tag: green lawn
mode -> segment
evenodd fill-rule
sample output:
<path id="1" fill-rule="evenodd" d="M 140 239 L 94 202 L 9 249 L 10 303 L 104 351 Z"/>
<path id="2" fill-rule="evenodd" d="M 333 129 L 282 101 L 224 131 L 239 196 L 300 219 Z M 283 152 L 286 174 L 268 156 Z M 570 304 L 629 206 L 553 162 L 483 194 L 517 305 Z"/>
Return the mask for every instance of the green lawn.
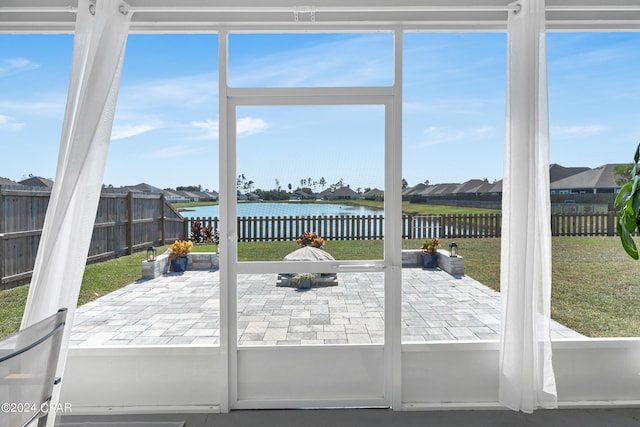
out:
<path id="1" fill-rule="evenodd" d="M 405 201 L 402 204 L 402 212 L 409 214 L 429 215 L 438 214 L 475 214 L 496 213 L 501 213 L 497 210 L 450 206 L 426 204 L 416 204 Z M 383 209 L 384 205 L 383 201 L 361 200 L 356 200 L 354 201 L 340 201 L 340 203 L 365 206 L 379 209 Z M 337 203 L 334 201 L 327 201 L 324 203 Z"/>
<path id="2" fill-rule="evenodd" d="M 552 239 L 553 249 L 553 273 L 552 318 L 585 335 L 595 337 L 640 336 L 640 263 L 629 258 L 622 249 L 618 239 L 613 237 L 557 237 Z M 83 304 L 139 279 L 141 272 L 140 263 L 147 255 L 144 252 L 87 266 L 78 303 Z M 465 274 L 495 289 L 499 290 L 500 262 L 500 241 L 496 238 L 478 239 L 457 239 L 460 255 L 464 257 Z M 0 292 L 0 336 L 4 336 L 18 329 L 28 290 L 28 285 Z M 383 255 L 383 241 L 328 241 L 325 247 L 336 259 L 380 259 Z M 238 248 L 238 257 L 240 261 L 263 260 L 279 260 L 297 248 L 294 242 L 275 242 L 271 243 L 239 243 Z M 419 248 L 421 241 L 403 241 L 403 249 Z M 208 245 L 196 245 L 194 251 L 212 251 L 215 247 Z M 443 247 L 447 247 L 449 242 L 442 240 Z M 158 253 L 162 253 L 166 248 L 158 248 Z"/>
<path id="3" fill-rule="evenodd" d="M 179 209 L 193 207 L 207 206 L 214 205 L 218 205 L 218 202 L 206 201 L 208 202 L 198 202 L 176 203 L 172 203 L 172 207 L 176 209 Z"/>

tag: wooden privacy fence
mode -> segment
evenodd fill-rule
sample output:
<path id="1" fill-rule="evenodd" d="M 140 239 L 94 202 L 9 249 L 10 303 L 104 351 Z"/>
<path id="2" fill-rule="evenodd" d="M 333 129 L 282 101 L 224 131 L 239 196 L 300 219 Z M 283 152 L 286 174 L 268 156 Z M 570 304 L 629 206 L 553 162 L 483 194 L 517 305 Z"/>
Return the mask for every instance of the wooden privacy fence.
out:
<path id="1" fill-rule="evenodd" d="M 613 236 L 617 235 L 616 226 L 616 222 L 617 216 L 615 212 L 610 212 L 605 214 L 554 214 L 551 219 L 552 235 L 555 236 Z"/>
<path id="2" fill-rule="evenodd" d="M 237 217 L 238 242 L 278 241 L 293 240 L 303 233 L 313 231 L 325 238 L 331 240 L 379 240 L 384 238 L 383 215 L 361 216 L 284 217 Z M 406 215 L 402 216 L 402 239 L 425 239 L 436 237 L 448 239 L 455 238 L 501 237 L 501 213 L 491 214 Z M 551 220 L 552 236 L 615 236 L 615 213 L 611 212 L 606 214 L 553 214 Z M 187 235 L 193 221 L 200 221 L 203 226 L 210 226 L 217 231 L 219 227 L 219 218 L 185 218 L 185 235 Z"/>
<path id="3" fill-rule="evenodd" d="M 219 218 L 183 218 L 165 199 L 162 194 L 114 194 L 102 193 L 89 251 L 88 261 L 93 262 L 132 253 L 152 245 L 162 245 L 177 239 L 189 239 L 192 221 L 199 220 L 203 227 L 211 226 L 213 230 L 219 230 Z M 46 191 L 7 186 L 0 186 L 0 289 L 6 289 L 29 281 L 34 264 L 50 193 Z M 330 240 L 379 240 L 384 238 L 384 222 L 382 214 L 358 216 L 274 217 L 241 217 L 237 219 L 238 237 L 239 242 L 278 241 L 293 240 L 304 232 L 313 231 Z M 402 215 L 402 239 L 499 237 L 501 233 L 501 214 Z M 604 214 L 553 214 L 551 218 L 552 236 L 616 236 L 614 211 Z"/>
<path id="4" fill-rule="evenodd" d="M 184 219 L 165 199 L 162 194 L 148 195 L 130 193 L 126 194 L 113 194 L 103 193 L 100 199 L 87 261 L 94 262 L 129 254 L 144 249 L 152 245 L 162 245 L 170 241 L 184 237 Z M 0 186 L 0 289 L 6 289 L 25 283 L 30 280 L 50 195 L 47 191 Z"/>

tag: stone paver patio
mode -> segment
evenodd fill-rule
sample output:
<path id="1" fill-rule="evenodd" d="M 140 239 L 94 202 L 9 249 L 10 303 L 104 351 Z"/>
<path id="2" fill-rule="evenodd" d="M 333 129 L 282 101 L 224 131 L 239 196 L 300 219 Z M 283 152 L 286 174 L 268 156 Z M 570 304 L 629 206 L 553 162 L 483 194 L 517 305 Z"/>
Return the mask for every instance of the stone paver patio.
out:
<path id="1" fill-rule="evenodd" d="M 240 345 L 353 344 L 382 344 L 384 329 L 384 297 L 382 273 L 338 273 L 338 286 L 316 287 L 304 291 L 289 287 L 276 287 L 276 274 L 240 275 L 238 279 L 238 336 Z M 150 280 L 141 280 L 77 308 L 70 346 L 160 345 L 210 345 L 219 343 L 219 272 L 194 270 L 183 273 L 172 273 Z M 500 294 L 466 276 L 456 278 L 443 271 L 402 268 L 402 342 L 498 339 L 500 322 Z M 552 321 L 552 338 L 581 337 L 578 333 Z"/>

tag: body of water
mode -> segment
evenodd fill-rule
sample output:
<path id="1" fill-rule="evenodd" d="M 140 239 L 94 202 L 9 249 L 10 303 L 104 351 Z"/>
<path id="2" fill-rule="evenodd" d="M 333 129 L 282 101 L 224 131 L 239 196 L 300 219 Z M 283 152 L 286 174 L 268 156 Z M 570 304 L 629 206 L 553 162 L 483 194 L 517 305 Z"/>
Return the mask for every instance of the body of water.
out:
<path id="1" fill-rule="evenodd" d="M 384 211 L 363 206 L 348 205 L 335 203 L 272 203 L 264 202 L 262 203 L 238 203 L 238 217 L 302 217 L 325 216 L 360 216 L 369 215 L 382 216 Z M 219 205 L 210 206 L 190 207 L 189 210 L 180 212 L 183 217 L 188 218 L 196 218 L 219 217 Z"/>

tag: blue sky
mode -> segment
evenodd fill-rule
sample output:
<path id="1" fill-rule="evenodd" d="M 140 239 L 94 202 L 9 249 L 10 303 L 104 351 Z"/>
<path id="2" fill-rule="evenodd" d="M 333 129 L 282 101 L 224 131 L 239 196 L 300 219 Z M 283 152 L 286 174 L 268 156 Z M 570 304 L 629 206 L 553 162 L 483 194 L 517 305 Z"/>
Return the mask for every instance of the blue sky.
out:
<path id="1" fill-rule="evenodd" d="M 104 183 L 117 186 L 147 182 L 162 188 L 199 184 L 208 189 L 218 189 L 218 136 L 217 36 L 213 35 L 130 35 L 128 42 L 113 132 Z M 506 64 L 506 35 L 502 33 L 477 34 L 407 33 L 404 40 L 403 175 L 411 185 L 421 182 L 461 182 L 474 178 L 500 179 L 502 175 Z M 610 33 L 551 33 L 547 36 L 551 135 L 551 162 L 569 166 L 595 166 L 629 161 L 640 138 L 640 34 Z M 318 181 L 322 176 L 329 185 L 341 179 L 353 188 L 383 187 L 383 109 L 378 106 L 316 107 L 243 107 L 238 110 L 238 169 L 259 188 L 298 186 L 302 178 Z M 0 35 L 0 175 L 17 181 L 29 174 L 54 178 L 65 103 L 72 46 L 71 35 L 4 35 Z M 230 42 L 230 85 L 236 87 L 386 85 L 392 84 L 392 37 L 388 33 L 366 34 L 232 35 Z"/>

